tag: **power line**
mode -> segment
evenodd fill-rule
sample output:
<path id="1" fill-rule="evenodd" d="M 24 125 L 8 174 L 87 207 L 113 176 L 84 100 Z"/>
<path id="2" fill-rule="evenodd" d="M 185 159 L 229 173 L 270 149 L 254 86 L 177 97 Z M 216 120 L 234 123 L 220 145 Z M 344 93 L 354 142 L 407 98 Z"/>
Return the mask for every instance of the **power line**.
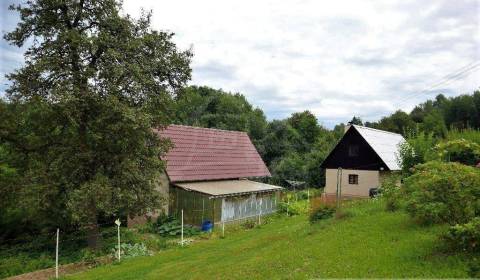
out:
<path id="1" fill-rule="evenodd" d="M 458 80 L 467 76 L 472 72 L 477 71 L 480 66 L 480 62 L 475 62 L 467 65 L 448 74 L 442 78 L 436 83 L 424 89 L 419 92 L 413 92 L 408 95 L 411 95 L 401 99 L 400 99 L 398 104 L 402 104 L 410 99 L 415 97 L 417 95 L 423 93 L 428 93 L 432 90 L 440 86 L 449 84 L 454 81 Z"/>
<path id="2" fill-rule="evenodd" d="M 419 94 L 425 93 L 429 94 L 433 93 L 431 91 L 443 85 L 444 86 L 461 79 L 466 77 L 472 73 L 480 69 L 480 61 L 473 61 L 461 67 L 456 70 L 449 73 L 441 78 L 435 83 L 424 89 L 418 92 L 413 92 L 409 93 L 398 101 L 396 104 L 397 106 L 404 105 L 408 101 L 415 98 L 419 97 Z M 359 114 L 360 117 L 362 118 L 366 117 Z"/>

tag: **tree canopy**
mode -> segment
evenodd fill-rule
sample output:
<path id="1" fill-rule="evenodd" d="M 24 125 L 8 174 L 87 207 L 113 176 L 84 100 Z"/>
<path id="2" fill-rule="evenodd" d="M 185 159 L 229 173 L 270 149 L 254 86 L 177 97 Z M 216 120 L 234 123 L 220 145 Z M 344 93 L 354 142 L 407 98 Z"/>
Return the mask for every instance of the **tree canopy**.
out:
<path id="1" fill-rule="evenodd" d="M 190 65 L 191 51 L 180 51 L 172 41 L 173 33 L 154 31 L 150 26 L 151 13 L 145 13 L 137 19 L 121 15 L 121 3 L 113 0 L 44 0 L 40 1 L 28 1 L 24 4 L 9 7 L 20 14 L 20 21 L 15 29 L 5 35 L 5 40 L 21 48 L 28 40 L 33 39 L 25 54 L 25 66 L 6 76 L 12 82 L 7 91 L 7 96 L 21 122 L 2 122 L 1 138 L 7 148 L 24 156 L 16 168 L 25 177 L 24 188 L 36 186 L 39 197 L 43 198 L 42 210 L 52 213 L 61 222 L 85 224 L 92 228 L 90 244 L 93 248 L 97 246 L 96 234 L 98 218 L 103 215 L 140 214 L 159 206 L 159 197 L 155 189 L 155 181 L 163 165 L 159 157 L 168 147 L 168 143 L 160 139 L 153 133 L 152 128 L 168 125 L 168 108 L 173 98 L 191 77 Z"/>

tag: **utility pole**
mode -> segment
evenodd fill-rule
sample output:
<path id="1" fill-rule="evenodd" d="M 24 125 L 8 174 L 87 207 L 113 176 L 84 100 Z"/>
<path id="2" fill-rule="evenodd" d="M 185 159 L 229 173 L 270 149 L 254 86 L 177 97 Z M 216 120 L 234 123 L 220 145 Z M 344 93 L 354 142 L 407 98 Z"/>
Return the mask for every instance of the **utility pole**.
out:
<path id="1" fill-rule="evenodd" d="M 336 199 L 336 203 L 337 211 L 340 207 L 341 193 L 342 175 L 342 169 L 340 166 L 337 170 L 337 184 Z"/>

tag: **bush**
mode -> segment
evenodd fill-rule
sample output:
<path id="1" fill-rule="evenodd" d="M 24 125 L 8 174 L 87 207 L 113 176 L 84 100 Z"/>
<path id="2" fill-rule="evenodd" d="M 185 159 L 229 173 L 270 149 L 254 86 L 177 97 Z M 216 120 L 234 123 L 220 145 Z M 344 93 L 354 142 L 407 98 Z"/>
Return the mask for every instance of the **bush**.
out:
<path id="1" fill-rule="evenodd" d="M 336 210 L 334 206 L 326 205 L 321 205 L 321 206 L 312 210 L 309 216 L 309 219 L 310 223 L 313 223 L 320 220 L 331 218 L 335 214 Z"/>
<path id="2" fill-rule="evenodd" d="M 88 265 L 92 267 L 97 265 L 97 263 L 98 253 L 93 250 L 89 248 L 85 248 L 80 251 L 81 253 L 81 261 L 85 262 Z"/>
<path id="3" fill-rule="evenodd" d="M 299 200 L 301 201 L 290 201 L 289 203 L 283 202 L 278 203 L 277 208 L 279 213 L 288 213 L 289 216 L 293 216 L 307 213 L 308 209 L 308 201 L 304 200 Z"/>
<path id="4" fill-rule="evenodd" d="M 463 139 L 459 139 L 437 144 L 435 147 L 436 155 L 436 159 L 448 162 L 457 162 L 462 163 L 466 165 L 475 166 L 480 160 L 480 145 L 476 143 Z"/>
<path id="5" fill-rule="evenodd" d="M 181 224 L 178 220 L 174 219 L 170 221 L 162 224 L 156 227 L 156 233 L 160 234 L 162 236 L 176 236 L 181 235 Z M 200 234 L 200 231 L 196 228 L 192 226 L 188 225 L 184 225 L 184 227 L 183 232 L 184 236 L 191 236 Z"/>
<path id="6" fill-rule="evenodd" d="M 256 223 L 254 219 L 248 219 L 246 220 L 241 224 L 242 228 L 247 229 L 252 229 L 256 227 Z"/>
<path id="7" fill-rule="evenodd" d="M 450 227 L 447 233 L 443 237 L 449 247 L 453 249 L 465 251 L 473 253 L 480 253 L 480 217 L 476 217 L 467 223 Z"/>
<path id="8" fill-rule="evenodd" d="M 401 201 L 402 197 L 401 189 L 399 183 L 399 176 L 395 176 L 394 175 L 387 177 L 383 182 L 380 189 L 381 196 L 385 198 L 386 204 L 386 209 L 389 211 L 394 211 L 399 209 L 401 205 Z"/>
<path id="9" fill-rule="evenodd" d="M 145 244 L 141 243 L 130 244 L 128 243 L 123 243 L 120 245 L 121 257 L 124 258 L 130 258 L 142 256 L 148 256 L 152 255 L 152 252 L 148 250 Z M 112 257 L 117 258 L 118 256 L 118 245 L 113 248 L 112 249 L 111 253 Z"/>
<path id="10" fill-rule="evenodd" d="M 413 175 L 405 179 L 404 186 L 406 205 L 406 210 L 422 224 L 440 223 L 461 224 L 467 222 L 480 213 L 480 170 L 475 168 L 456 163 L 444 163 L 436 161 L 426 163 L 416 166 Z"/>
<path id="11" fill-rule="evenodd" d="M 480 279 L 480 260 L 475 257 L 474 257 L 468 265 L 468 269 L 469 275 L 470 277 L 476 279 Z"/>

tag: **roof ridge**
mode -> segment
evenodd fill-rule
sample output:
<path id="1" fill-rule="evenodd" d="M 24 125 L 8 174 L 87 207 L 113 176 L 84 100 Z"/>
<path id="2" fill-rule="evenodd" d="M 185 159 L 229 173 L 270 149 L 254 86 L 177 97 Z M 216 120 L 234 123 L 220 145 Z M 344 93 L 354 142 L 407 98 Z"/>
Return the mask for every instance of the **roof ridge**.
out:
<path id="1" fill-rule="evenodd" d="M 403 137 L 401 134 L 388 131 L 384 130 L 377 129 L 369 127 L 358 125 L 352 125 L 352 126 L 360 128 L 365 129 L 376 131 L 389 134 L 397 135 Z"/>
<path id="2" fill-rule="evenodd" d="M 221 132 L 236 133 L 247 134 L 247 133 L 243 131 L 229 130 L 214 128 L 209 128 L 193 126 L 186 125 L 172 124 L 171 124 L 166 127 L 167 128 L 173 126 L 177 127 L 192 128 L 190 129 L 204 130 L 217 131 Z"/>

